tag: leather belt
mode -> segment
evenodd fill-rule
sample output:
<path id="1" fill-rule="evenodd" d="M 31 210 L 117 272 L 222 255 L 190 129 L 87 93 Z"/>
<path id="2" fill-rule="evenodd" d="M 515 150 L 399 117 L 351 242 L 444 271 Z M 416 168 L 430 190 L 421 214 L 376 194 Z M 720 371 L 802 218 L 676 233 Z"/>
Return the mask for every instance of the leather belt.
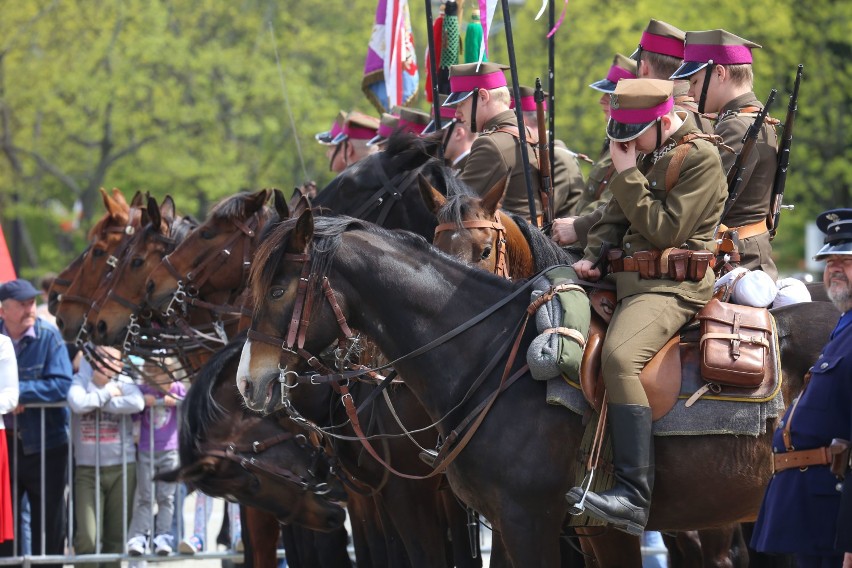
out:
<path id="1" fill-rule="evenodd" d="M 731 233 L 736 232 L 740 240 L 756 236 L 768 232 L 767 220 L 765 218 L 754 223 L 737 227 L 725 227 L 723 233 Z"/>
<path id="2" fill-rule="evenodd" d="M 774 471 L 777 472 L 794 468 L 805 468 L 812 465 L 829 465 L 832 460 L 829 446 L 805 450 L 797 450 L 773 454 Z"/>

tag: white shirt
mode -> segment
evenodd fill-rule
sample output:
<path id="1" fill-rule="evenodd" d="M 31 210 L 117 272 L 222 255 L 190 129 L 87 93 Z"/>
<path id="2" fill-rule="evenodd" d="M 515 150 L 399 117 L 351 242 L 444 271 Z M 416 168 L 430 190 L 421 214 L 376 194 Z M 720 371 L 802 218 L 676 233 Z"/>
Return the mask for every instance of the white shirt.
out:
<path id="1" fill-rule="evenodd" d="M 0 414 L 8 413 L 17 407 L 19 395 L 17 362 L 13 344 L 10 338 L 6 335 L 0 334 Z M 5 428 L 3 420 L 0 420 L 0 430 Z"/>

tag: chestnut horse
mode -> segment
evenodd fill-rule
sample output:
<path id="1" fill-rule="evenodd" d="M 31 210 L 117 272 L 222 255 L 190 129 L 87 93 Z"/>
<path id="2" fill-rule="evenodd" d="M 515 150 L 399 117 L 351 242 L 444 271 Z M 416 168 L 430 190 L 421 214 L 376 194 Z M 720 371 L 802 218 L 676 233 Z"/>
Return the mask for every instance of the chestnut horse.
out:
<path id="1" fill-rule="evenodd" d="M 250 284 L 257 303 L 252 327 L 242 355 L 237 382 L 249 408 L 263 412 L 277 411 L 283 391 L 337 379 L 315 372 L 299 375 L 308 366 L 305 357 L 318 352 L 338 337 L 341 318 L 370 336 L 398 370 L 434 421 L 450 452 L 447 476 L 456 494 L 493 522 L 496 543 L 491 565 L 557 567 L 559 560 L 558 538 L 567 513 L 566 492 L 572 487 L 583 428 L 581 417 L 545 403 L 545 383 L 532 380 L 521 360 L 512 360 L 508 350 L 521 329 L 519 351 L 525 352 L 536 331 L 521 325 L 529 302 L 528 288 L 463 265 L 430 247 L 422 238 L 392 232 L 352 219 L 315 218 L 310 211 L 279 225 L 257 251 Z M 720 436 L 660 437 L 655 445 L 657 468 L 649 530 L 684 530 L 715 527 L 755 517 L 771 470 L 771 439 L 774 419 L 763 436 Z M 786 401 L 801 387 L 804 373 L 819 352 L 837 318 L 837 311 L 825 303 L 796 304 L 773 312 L 777 322 Z M 282 336 L 293 318 L 299 280 L 306 277 L 314 302 L 303 312 L 298 351 L 281 350 L 288 345 Z M 601 565 L 636 564 L 640 551 L 595 549 Z M 326 299 L 334 297 L 337 310 L 333 310 Z M 331 290 L 328 296 L 315 287 Z"/>

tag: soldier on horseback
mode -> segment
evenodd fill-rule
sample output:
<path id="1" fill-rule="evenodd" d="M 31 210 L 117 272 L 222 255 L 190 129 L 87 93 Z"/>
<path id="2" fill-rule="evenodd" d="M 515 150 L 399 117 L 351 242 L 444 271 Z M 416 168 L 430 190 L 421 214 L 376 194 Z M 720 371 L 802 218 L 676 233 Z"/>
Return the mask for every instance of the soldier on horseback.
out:
<path id="1" fill-rule="evenodd" d="M 638 377 L 648 360 L 711 299 L 714 276 L 708 265 L 714 246 L 712 237 L 725 201 L 726 183 L 717 149 L 701 135 L 688 113 L 674 108 L 673 82 L 653 79 L 621 79 L 611 98 L 611 116 L 607 129 L 615 172 L 609 184 L 613 197 L 605 207 L 601 220 L 591 228 L 584 258 L 573 265 L 579 277 L 595 281 L 603 276 L 599 267 L 607 257 L 615 279 L 618 302 L 602 349 L 602 372 L 607 391 L 607 408 L 613 443 L 613 461 L 616 485 L 609 491 L 585 493 L 579 486 L 568 491 L 567 498 L 572 506 L 584 501 L 587 513 L 631 534 L 640 534 L 647 523 L 654 478 L 652 418 L 648 400 Z M 637 153 L 651 154 L 652 158 L 641 170 L 636 166 Z"/>

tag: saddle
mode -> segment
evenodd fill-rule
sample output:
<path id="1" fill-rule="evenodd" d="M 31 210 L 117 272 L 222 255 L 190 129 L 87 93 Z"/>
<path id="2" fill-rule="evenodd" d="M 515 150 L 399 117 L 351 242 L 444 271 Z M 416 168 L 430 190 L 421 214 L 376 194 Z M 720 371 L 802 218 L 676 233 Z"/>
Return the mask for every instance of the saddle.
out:
<path id="1" fill-rule="evenodd" d="M 686 399 L 686 406 L 690 406 L 700 399 L 749 402 L 765 402 L 775 397 L 781 385 L 779 358 L 774 322 L 767 310 L 724 303 L 721 317 L 713 317 L 714 321 L 730 322 L 733 326 L 744 318 L 754 317 L 755 309 L 764 312 L 773 339 L 765 344 L 763 375 L 754 379 L 757 386 L 736 386 L 720 382 L 717 374 L 710 372 L 711 377 L 702 376 L 702 358 L 705 358 L 705 374 L 707 353 L 711 353 L 707 344 L 713 339 L 739 347 L 744 341 L 739 329 L 725 337 L 701 338 L 714 332 L 701 332 L 701 319 L 706 318 L 705 309 L 674 335 L 646 365 L 639 377 L 648 398 L 652 411 L 652 419 L 657 420 L 667 414 L 679 400 Z M 615 294 L 610 291 L 597 290 L 589 296 L 593 308 L 589 335 L 580 366 L 580 384 L 575 386 L 581 389 L 586 400 L 596 411 L 600 412 L 605 390 L 601 372 L 601 351 L 615 302 Z M 710 349 L 718 349 L 718 344 Z"/>

